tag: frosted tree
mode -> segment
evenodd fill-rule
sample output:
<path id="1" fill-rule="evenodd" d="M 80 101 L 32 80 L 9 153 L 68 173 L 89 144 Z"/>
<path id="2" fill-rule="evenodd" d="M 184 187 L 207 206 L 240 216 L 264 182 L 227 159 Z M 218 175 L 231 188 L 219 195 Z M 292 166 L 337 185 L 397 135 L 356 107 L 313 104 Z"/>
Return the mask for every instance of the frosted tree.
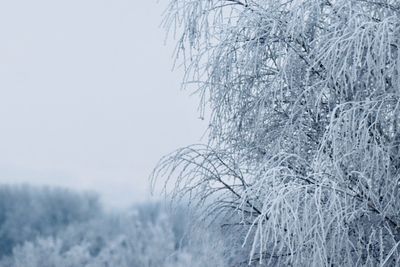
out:
<path id="1" fill-rule="evenodd" d="M 206 216 L 225 216 L 228 223 L 223 225 L 237 235 L 242 235 L 245 245 L 250 245 L 249 263 L 284 266 L 400 266 L 400 75 L 400 3 L 396 0 L 171 0 L 163 25 L 178 38 L 177 53 L 177 64 L 182 63 L 185 70 L 184 85 L 197 91 L 201 101 L 200 107 L 211 110 L 208 144 L 185 147 L 163 158 L 153 174 L 153 182 L 167 177 L 167 184 L 172 183 L 174 197 L 188 197 L 207 208 Z"/>

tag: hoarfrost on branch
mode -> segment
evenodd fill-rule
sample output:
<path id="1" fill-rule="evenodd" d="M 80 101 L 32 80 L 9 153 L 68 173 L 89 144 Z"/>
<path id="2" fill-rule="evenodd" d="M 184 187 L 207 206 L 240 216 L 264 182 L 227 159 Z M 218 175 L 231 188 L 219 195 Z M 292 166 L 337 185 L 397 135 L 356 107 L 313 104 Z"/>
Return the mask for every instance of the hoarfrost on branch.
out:
<path id="1" fill-rule="evenodd" d="M 224 216 L 227 230 L 243 237 L 244 245 L 249 244 L 249 263 L 256 261 L 267 265 L 322 266 L 379 265 L 396 266 L 400 264 L 400 102 L 400 5 L 397 0 L 171 0 L 163 25 L 178 38 L 176 64 L 182 63 L 185 70 L 184 85 L 198 91 L 202 106 L 211 110 L 208 144 L 185 147 L 163 158 L 154 173 L 153 178 L 168 176 L 167 183 L 174 183 L 173 195 L 177 197 L 189 196 L 192 200 L 207 207 L 207 217 Z"/>

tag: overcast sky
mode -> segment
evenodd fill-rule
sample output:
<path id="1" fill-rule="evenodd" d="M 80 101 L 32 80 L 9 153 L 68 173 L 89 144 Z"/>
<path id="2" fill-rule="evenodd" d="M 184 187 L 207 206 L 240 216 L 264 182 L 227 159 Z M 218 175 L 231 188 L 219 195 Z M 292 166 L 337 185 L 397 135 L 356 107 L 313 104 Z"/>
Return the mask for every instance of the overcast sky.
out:
<path id="1" fill-rule="evenodd" d="M 205 123 L 198 119 L 197 98 L 179 90 L 181 76 L 179 72 L 171 73 L 173 42 L 164 47 L 164 32 L 159 26 L 165 3 L 157 4 L 155 0 L 138 1 L 134 0 L 71 0 L 65 1 L 43 0 L 0 1 L 0 183 L 16 183 L 27 182 L 38 185 L 58 185 L 78 189 L 98 191 L 108 205 L 118 207 L 125 206 L 132 202 L 148 200 L 148 175 L 160 157 L 178 147 L 193 143 L 198 143 L 205 129 Z"/>

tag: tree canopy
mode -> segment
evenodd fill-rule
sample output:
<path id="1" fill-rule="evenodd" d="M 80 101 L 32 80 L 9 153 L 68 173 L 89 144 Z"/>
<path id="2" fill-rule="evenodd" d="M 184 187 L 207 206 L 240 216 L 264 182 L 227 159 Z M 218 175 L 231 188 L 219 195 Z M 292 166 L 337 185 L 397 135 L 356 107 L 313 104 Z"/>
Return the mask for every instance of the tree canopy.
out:
<path id="1" fill-rule="evenodd" d="M 256 261 L 266 265 L 319 266 L 382 265 L 391 266 L 400 265 L 400 122 L 399 118 L 400 92 L 400 3 L 396 0 L 171 0 L 163 25 L 177 38 L 177 64 L 182 64 L 185 70 L 184 85 L 199 93 L 201 110 L 210 109 L 209 143 L 182 148 L 163 158 L 154 172 L 153 180 L 165 177 L 174 185 L 173 194 L 178 197 L 188 196 L 197 203 L 206 205 L 206 217 L 223 216 L 227 221 L 226 226 L 232 233 L 242 236 L 244 244 L 249 244 L 249 263 Z"/>

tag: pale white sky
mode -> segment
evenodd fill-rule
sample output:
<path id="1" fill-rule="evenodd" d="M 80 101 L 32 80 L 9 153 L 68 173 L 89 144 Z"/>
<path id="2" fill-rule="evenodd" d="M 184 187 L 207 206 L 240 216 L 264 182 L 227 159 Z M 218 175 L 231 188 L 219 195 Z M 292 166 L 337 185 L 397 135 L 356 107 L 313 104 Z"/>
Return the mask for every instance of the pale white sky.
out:
<path id="1" fill-rule="evenodd" d="M 181 76 L 180 72 L 171 73 L 173 42 L 164 47 L 164 32 L 159 26 L 166 1 L 158 5 L 155 0 L 70 0 L 66 1 L 44 0 L 13 0 L 0 2 L 0 183 L 14 183 L 27 182 L 39 185 L 57 185 L 86 190 L 91 189 L 99 192 L 109 206 L 123 207 L 135 201 L 145 201 L 148 197 L 148 175 L 160 157 L 178 147 L 193 143 L 198 143 L 206 127 L 205 122 L 198 120 L 197 98 L 179 90 Z"/>

